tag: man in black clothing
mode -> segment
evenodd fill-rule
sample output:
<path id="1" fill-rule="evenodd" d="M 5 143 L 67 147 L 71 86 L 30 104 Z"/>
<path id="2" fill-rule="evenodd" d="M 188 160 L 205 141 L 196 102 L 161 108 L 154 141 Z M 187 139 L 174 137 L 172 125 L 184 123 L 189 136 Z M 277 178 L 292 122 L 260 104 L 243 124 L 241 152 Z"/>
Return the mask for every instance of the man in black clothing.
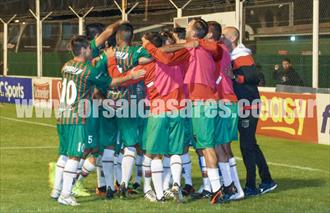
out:
<path id="1" fill-rule="evenodd" d="M 277 64 L 275 65 L 273 74 L 273 78 L 276 82 L 276 84 L 286 85 L 295 86 L 304 86 L 304 84 L 302 80 L 299 75 L 292 66 L 291 63 L 290 59 L 286 58 L 282 60 L 282 64 L 283 70 L 278 69 L 281 67 Z"/>
<path id="2" fill-rule="evenodd" d="M 246 182 L 244 192 L 246 197 L 269 192 L 275 189 L 277 185 L 272 179 L 266 160 L 256 140 L 256 131 L 258 120 L 260 104 L 253 102 L 256 100 L 260 100 L 260 97 L 257 85 L 260 81 L 252 55 L 251 51 L 242 44 L 238 44 L 239 36 L 239 31 L 234 27 L 226 27 L 223 31 L 223 40 L 225 44 L 230 52 L 233 69 L 233 73 L 235 77 L 233 81 L 234 91 L 239 101 L 244 100 L 242 99 L 249 101 L 250 105 L 248 106 L 240 106 L 239 110 L 249 116 L 239 116 L 238 127 L 240 134 L 240 147 L 247 174 L 246 177 Z M 258 190 L 256 184 L 256 166 L 258 167 L 261 180 Z"/>

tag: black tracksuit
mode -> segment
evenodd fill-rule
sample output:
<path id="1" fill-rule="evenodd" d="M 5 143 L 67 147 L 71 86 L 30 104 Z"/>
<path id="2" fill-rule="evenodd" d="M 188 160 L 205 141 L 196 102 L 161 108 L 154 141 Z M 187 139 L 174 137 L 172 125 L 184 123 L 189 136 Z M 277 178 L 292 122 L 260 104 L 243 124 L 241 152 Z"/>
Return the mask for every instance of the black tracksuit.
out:
<path id="1" fill-rule="evenodd" d="M 240 147 L 247 173 L 246 178 L 246 186 L 255 190 L 256 186 L 256 165 L 258 168 L 260 177 L 263 183 L 268 183 L 272 181 L 268 166 L 264 156 L 260 148 L 257 143 L 256 138 L 256 130 L 258 121 L 259 113 L 259 104 L 252 107 L 257 113 L 258 117 L 253 117 L 251 112 L 247 118 L 239 117 L 238 128 L 240 135 Z M 254 99 L 260 99 L 258 88 L 257 86 L 259 82 L 258 74 L 251 55 L 248 56 L 242 56 L 246 59 L 243 60 L 239 58 L 233 61 L 233 70 L 236 80 L 233 81 L 234 90 L 237 96 L 238 100 L 245 99 L 249 100 L 251 104 Z M 239 110 L 247 110 L 251 111 L 250 107 L 245 107 Z M 243 77 L 244 81 L 241 81 Z"/>

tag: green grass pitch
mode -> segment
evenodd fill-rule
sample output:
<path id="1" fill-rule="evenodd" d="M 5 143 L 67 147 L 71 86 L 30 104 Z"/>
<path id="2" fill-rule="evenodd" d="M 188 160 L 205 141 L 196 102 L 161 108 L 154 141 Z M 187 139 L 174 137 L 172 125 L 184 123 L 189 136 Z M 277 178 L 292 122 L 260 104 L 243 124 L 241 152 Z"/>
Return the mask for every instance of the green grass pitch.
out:
<path id="1" fill-rule="evenodd" d="M 51 124 L 47 126 L 36 125 L 32 123 L 25 123 L 7 118 L 16 118 L 16 113 L 14 105 L 0 104 L 0 212 L 121 212 L 216 212 L 307 212 L 330 212 L 330 147 L 323 145 L 314 145 L 274 138 L 258 136 L 258 141 L 268 161 L 274 180 L 278 182 L 279 186 L 274 192 L 265 195 L 226 204 L 211 206 L 208 200 L 191 201 L 183 204 L 177 204 L 173 202 L 167 202 L 163 204 L 156 204 L 145 201 L 142 195 L 128 200 L 121 200 L 117 198 L 111 201 L 104 200 L 95 196 L 78 199 L 82 206 L 68 207 L 60 205 L 49 197 L 50 189 L 48 185 L 48 162 L 57 160 L 57 147 L 58 142 L 56 128 L 52 127 L 55 123 L 55 119 L 19 119 L 25 121 Z M 193 166 L 193 182 L 197 189 L 201 183 L 200 174 L 197 159 L 192 149 L 191 151 Z M 95 173 L 87 178 L 85 184 L 87 188 L 94 192 L 96 181 Z M 244 183 L 245 174 L 243 162 L 239 160 L 238 165 L 241 182 Z M 233 144 L 234 153 L 241 159 L 238 143 Z"/>

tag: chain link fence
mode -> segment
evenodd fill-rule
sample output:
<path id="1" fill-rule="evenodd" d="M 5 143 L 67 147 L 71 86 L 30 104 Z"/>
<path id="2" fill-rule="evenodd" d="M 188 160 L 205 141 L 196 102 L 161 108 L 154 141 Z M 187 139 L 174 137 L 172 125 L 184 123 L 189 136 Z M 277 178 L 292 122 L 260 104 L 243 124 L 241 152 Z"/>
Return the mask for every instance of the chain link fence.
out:
<path id="1" fill-rule="evenodd" d="M 244 6 L 245 34 L 245 42 L 254 52 L 257 65 L 264 77 L 266 86 L 276 86 L 276 84 L 301 85 L 301 81 L 304 86 L 312 87 L 312 45 L 313 1 L 304 1 L 300 0 L 286 1 L 276 1 L 254 0 Z M 319 87 L 328 88 L 330 84 L 330 60 L 330 1 L 320 1 L 320 24 L 319 47 Z M 291 68 L 285 68 L 288 62 L 282 60 L 289 60 L 291 63 Z M 275 67 L 279 69 L 276 72 Z"/>

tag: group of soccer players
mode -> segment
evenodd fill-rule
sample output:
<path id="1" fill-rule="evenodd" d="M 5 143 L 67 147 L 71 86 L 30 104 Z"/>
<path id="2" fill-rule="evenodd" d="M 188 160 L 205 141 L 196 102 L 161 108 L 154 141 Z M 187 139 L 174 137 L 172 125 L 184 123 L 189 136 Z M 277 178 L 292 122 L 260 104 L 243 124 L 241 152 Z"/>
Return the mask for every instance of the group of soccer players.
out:
<path id="1" fill-rule="evenodd" d="M 209 198 L 212 205 L 268 192 L 276 188 L 277 184 L 272 180 L 267 164 L 256 142 L 255 135 L 257 120 L 251 116 L 243 118 L 237 115 L 240 110 L 258 110 L 259 105 L 250 105 L 240 109 L 236 102 L 241 99 L 254 100 L 259 98 L 254 62 L 250 50 L 238 43 L 239 31 L 233 27 L 227 27 L 222 30 L 221 25 L 215 21 L 207 22 L 201 19 L 195 19 L 190 21 L 186 29 L 177 27 L 171 31 L 146 33 L 142 38 L 142 46 L 132 45 L 134 28 L 127 22 L 119 21 L 102 30 L 100 25 L 95 25 L 87 31 L 87 36 L 73 36 L 70 45 L 74 58 L 66 63 L 61 70 L 62 78 L 62 87 L 60 99 L 60 114 L 57 126 L 60 143 L 58 160 L 56 164 L 54 186 L 50 197 L 65 205 L 79 205 L 74 197 L 89 195 L 82 187 L 82 182 L 92 171 L 97 170 L 97 184 L 96 193 L 111 200 L 117 195 L 122 198 L 127 198 L 143 189 L 144 197 L 151 202 L 164 202 L 170 198 L 183 203 L 189 195 L 194 199 Z M 235 158 L 231 149 L 230 142 L 238 140 L 238 129 L 240 133 L 240 146 L 247 173 L 246 185 L 243 191 L 238 177 Z M 188 147 L 194 147 L 198 156 L 203 186 L 195 192 L 192 181 L 192 164 Z M 128 116 L 108 116 L 111 110 L 118 112 L 126 110 L 127 106 L 117 104 L 123 100 L 129 101 Z M 149 101 L 142 105 L 142 111 L 147 111 L 149 116 L 145 117 L 132 113 L 137 107 L 141 112 L 141 106 L 138 102 L 145 99 Z M 262 182 L 257 189 L 255 180 L 256 166 L 258 166 Z M 191 116 L 181 116 L 189 108 Z M 81 116 L 81 112 L 89 111 L 89 116 Z M 214 116 L 210 116 L 214 110 L 218 113 Z M 183 175 L 185 186 L 181 186 Z M 135 167 L 134 178 L 131 176 Z"/>

